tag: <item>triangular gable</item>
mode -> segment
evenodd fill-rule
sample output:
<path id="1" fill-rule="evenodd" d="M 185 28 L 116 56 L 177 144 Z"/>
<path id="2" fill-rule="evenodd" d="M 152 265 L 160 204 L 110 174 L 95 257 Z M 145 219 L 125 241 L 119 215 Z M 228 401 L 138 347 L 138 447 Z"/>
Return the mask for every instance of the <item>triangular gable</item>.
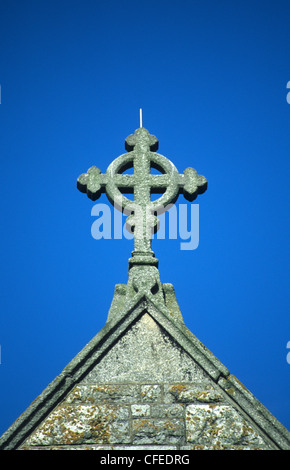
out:
<path id="1" fill-rule="evenodd" d="M 127 308 L 121 309 L 116 292 L 112 305 L 114 315 L 110 314 L 104 327 L 64 369 L 61 373 L 42 393 L 6 432 L 0 440 L 1 449 L 16 449 L 39 427 L 59 408 L 61 403 L 72 400 L 71 396 L 76 393 L 74 388 L 82 383 L 90 383 L 90 376 L 109 356 L 123 339 L 128 337 L 140 322 L 147 318 L 147 325 L 156 325 L 171 342 L 170 359 L 173 364 L 179 354 L 183 354 L 182 363 L 186 369 L 186 361 L 192 361 L 197 375 L 190 379 L 177 375 L 169 377 L 162 389 L 165 401 L 157 405 L 164 410 L 169 399 L 165 393 L 177 400 L 176 406 L 181 404 L 184 410 L 186 405 L 186 416 L 188 428 L 182 430 L 180 426 L 185 419 L 175 418 L 170 425 L 176 428 L 177 437 L 173 435 L 172 440 L 175 446 L 179 438 L 178 432 L 185 432 L 188 440 L 187 445 L 193 447 L 198 430 L 197 419 L 206 418 L 209 412 L 214 413 L 216 422 L 224 422 L 226 415 L 229 423 L 237 422 L 238 413 L 242 415 L 239 431 L 245 441 L 245 432 L 254 436 L 257 443 L 263 443 L 264 448 L 290 449 L 289 432 L 260 404 L 256 398 L 231 375 L 227 369 L 185 326 L 181 316 L 176 310 L 172 290 L 167 288 L 167 305 L 156 304 L 152 298 L 145 297 L 135 298 Z M 117 417 L 117 422 L 125 426 L 125 411 L 128 413 L 128 397 L 126 403 Z M 150 416 L 146 422 L 158 428 L 165 419 Z M 219 405 L 214 411 L 215 401 L 205 399 L 206 393 L 224 397 L 217 399 Z M 108 414 L 116 409 L 106 402 L 102 405 Z M 133 387 L 125 393 L 126 398 L 130 395 L 133 399 L 137 389 Z M 136 430 L 134 439 L 141 438 L 139 445 L 146 440 L 139 429 L 139 435 Z M 96 438 L 100 444 L 111 443 L 112 438 Z M 99 376 L 92 381 L 103 382 L 107 380 Z M 147 413 L 148 408 L 141 406 L 137 399 L 139 408 Z M 153 383 L 160 383 L 159 377 L 152 377 Z M 149 386 L 148 373 L 143 382 Z M 95 412 L 100 413 L 100 406 L 96 403 Z M 107 421 L 107 430 L 112 428 L 111 421 Z M 189 386 L 196 381 L 195 392 Z M 89 397 L 90 403 L 96 399 L 95 395 Z M 108 383 L 117 378 L 107 377 Z M 142 377 L 137 377 L 135 382 L 142 381 Z M 188 396 L 193 396 L 192 402 L 188 401 Z M 138 416 L 133 422 L 138 425 Z M 128 383 L 128 377 L 124 377 L 124 382 Z M 167 354 L 165 346 L 163 356 Z M 117 439 L 115 435 L 113 444 Z M 151 404 L 151 414 L 153 409 Z M 206 437 L 202 437 L 206 441 Z"/>

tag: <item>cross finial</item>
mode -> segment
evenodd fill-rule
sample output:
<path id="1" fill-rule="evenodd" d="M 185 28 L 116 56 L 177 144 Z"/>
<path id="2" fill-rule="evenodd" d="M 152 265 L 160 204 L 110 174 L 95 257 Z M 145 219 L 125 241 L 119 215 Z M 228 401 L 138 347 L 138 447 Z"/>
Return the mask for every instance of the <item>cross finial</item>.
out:
<path id="1" fill-rule="evenodd" d="M 104 174 L 95 166 L 91 167 L 88 171 L 80 176 L 77 181 L 77 186 L 80 191 L 85 193 L 94 201 L 105 191 L 109 200 L 114 206 L 128 215 L 126 222 L 127 227 L 134 233 L 134 250 L 128 264 L 130 268 L 138 266 L 157 268 L 158 263 L 151 248 L 151 241 L 152 233 L 158 230 L 158 220 L 157 215 L 165 211 L 169 205 L 177 200 L 179 194 L 182 193 L 187 200 L 191 201 L 207 189 L 207 181 L 205 177 L 197 174 L 196 170 L 188 167 L 181 175 L 170 160 L 156 152 L 158 148 L 158 139 L 149 133 L 142 125 L 142 109 L 140 109 L 140 128 L 125 139 L 125 147 L 128 153 L 121 155 L 111 163 Z M 150 200 L 153 193 L 162 194 L 159 198 L 154 201 Z M 122 174 L 127 168 L 133 168 L 134 174 Z M 128 199 L 124 194 L 134 193 L 134 200 Z M 159 170 L 161 174 L 151 174 L 152 167 Z M 138 275 L 135 279 L 136 286 L 137 279 L 141 279 Z M 146 279 L 143 270 L 142 279 Z"/>

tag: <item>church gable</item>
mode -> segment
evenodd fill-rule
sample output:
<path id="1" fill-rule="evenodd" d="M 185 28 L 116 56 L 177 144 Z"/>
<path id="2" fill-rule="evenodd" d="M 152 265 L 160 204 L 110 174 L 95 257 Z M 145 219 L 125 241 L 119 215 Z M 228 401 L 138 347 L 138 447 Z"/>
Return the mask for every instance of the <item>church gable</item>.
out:
<path id="1" fill-rule="evenodd" d="M 178 450 L 212 448 L 210 449 L 270 448 L 269 442 L 243 414 L 237 410 L 229 398 L 202 368 L 186 352 L 148 313 L 144 313 L 114 345 L 109 351 L 67 395 L 22 444 L 21 449 L 128 449 L 132 448 L 147 449 Z"/>
<path id="2" fill-rule="evenodd" d="M 115 159 L 103 174 L 95 165 L 77 179 L 77 188 L 94 201 L 105 191 L 110 202 L 118 202 L 117 207 L 131 214 L 126 222 L 134 231 L 134 250 L 129 261 L 128 283 L 116 285 L 115 293 L 105 326 L 64 369 L 7 431 L 0 439 L 0 449 L 63 450 L 83 449 L 96 450 L 126 449 L 177 450 L 214 449 L 290 449 L 289 433 L 197 338 L 186 328 L 171 284 L 161 284 L 157 261 L 151 247 L 151 232 L 158 228 L 158 217 L 152 213 L 161 214 L 182 193 L 190 202 L 207 189 L 207 179 L 192 168 L 186 168 L 181 175 L 170 160 L 156 153 L 159 141 L 142 126 L 126 139 L 126 153 Z M 134 205 L 123 195 L 129 193 L 134 194 Z M 151 174 L 151 168 L 159 169 L 160 175 Z M 162 195 L 151 202 L 151 193 Z M 132 167 L 134 175 L 122 173 Z"/>

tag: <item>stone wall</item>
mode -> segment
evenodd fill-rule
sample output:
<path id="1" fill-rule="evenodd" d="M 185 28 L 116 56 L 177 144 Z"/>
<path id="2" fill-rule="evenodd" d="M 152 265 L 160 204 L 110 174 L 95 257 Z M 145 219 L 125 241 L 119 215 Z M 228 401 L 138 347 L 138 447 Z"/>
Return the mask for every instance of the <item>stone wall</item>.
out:
<path id="1" fill-rule="evenodd" d="M 72 448 L 83 449 L 161 449 L 165 450 L 212 449 L 267 448 L 267 444 L 238 412 L 228 404 L 222 394 L 213 387 L 209 385 L 204 388 L 201 384 L 194 385 L 189 383 L 153 384 L 132 384 L 83 384 L 76 386 L 65 400 L 61 403 L 29 438 L 22 447 L 26 449 L 67 449 Z"/>
<path id="2" fill-rule="evenodd" d="M 148 314 L 144 314 L 110 350 L 94 368 L 81 380 L 40 424 L 21 446 L 22 449 L 69 449 L 90 449 L 94 450 L 129 449 L 183 450 L 196 449 L 269 449 L 269 443 L 264 435 L 231 401 L 227 395 L 204 371 Z"/>

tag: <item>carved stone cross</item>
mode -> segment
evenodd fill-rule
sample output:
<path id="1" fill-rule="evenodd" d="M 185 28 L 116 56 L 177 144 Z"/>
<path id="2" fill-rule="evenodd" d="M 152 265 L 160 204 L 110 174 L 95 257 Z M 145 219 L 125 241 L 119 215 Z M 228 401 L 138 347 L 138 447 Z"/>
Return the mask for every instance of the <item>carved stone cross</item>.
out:
<path id="1" fill-rule="evenodd" d="M 129 267 L 139 266 L 158 267 L 158 262 L 151 248 L 152 232 L 158 231 L 158 220 L 157 215 L 167 210 L 177 199 L 181 192 L 187 200 L 192 201 L 207 189 L 207 181 L 205 177 L 197 174 L 196 170 L 192 168 L 185 169 L 183 174 L 179 174 L 175 166 L 170 160 L 156 152 L 158 148 L 158 139 L 141 126 L 136 132 L 125 139 L 125 149 L 129 152 L 116 158 L 109 166 L 104 174 L 94 165 L 77 179 L 77 186 L 80 191 L 85 193 L 93 200 L 97 200 L 101 193 L 105 193 L 112 204 L 121 211 L 128 215 L 126 222 L 127 228 L 134 233 L 134 250 L 129 261 Z M 141 284 L 145 282 L 148 291 L 148 283 L 145 276 L 152 278 L 152 274 L 147 268 L 135 283 L 136 285 L 135 291 L 142 290 Z M 157 200 L 151 200 L 151 194 L 162 194 Z M 128 168 L 133 168 L 133 174 L 123 174 Z M 151 168 L 158 170 L 161 174 L 151 174 Z M 134 194 L 133 201 L 123 194 Z"/>
<path id="2" fill-rule="evenodd" d="M 204 176 L 198 175 L 194 168 L 188 168 L 180 175 L 171 161 L 156 152 L 158 148 L 158 141 L 156 137 L 150 134 L 145 128 L 141 127 L 125 139 L 125 147 L 128 152 L 115 159 L 109 166 L 104 175 L 95 165 L 77 179 L 77 186 L 80 191 L 85 193 L 94 201 L 105 191 L 112 204 L 127 214 L 131 214 L 127 219 L 126 224 L 129 229 L 134 232 L 134 253 L 152 256 L 151 245 L 151 234 L 158 229 L 158 219 L 154 214 L 162 213 L 171 204 L 175 202 L 179 194 L 183 193 L 187 200 L 191 201 L 207 189 L 207 181 Z M 151 202 L 151 197 L 153 193 L 163 194 L 157 199 Z M 133 174 L 121 174 L 130 167 L 134 169 Z M 151 174 L 152 167 L 159 170 L 161 174 Z M 134 193 L 134 201 L 123 195 Z"/>

